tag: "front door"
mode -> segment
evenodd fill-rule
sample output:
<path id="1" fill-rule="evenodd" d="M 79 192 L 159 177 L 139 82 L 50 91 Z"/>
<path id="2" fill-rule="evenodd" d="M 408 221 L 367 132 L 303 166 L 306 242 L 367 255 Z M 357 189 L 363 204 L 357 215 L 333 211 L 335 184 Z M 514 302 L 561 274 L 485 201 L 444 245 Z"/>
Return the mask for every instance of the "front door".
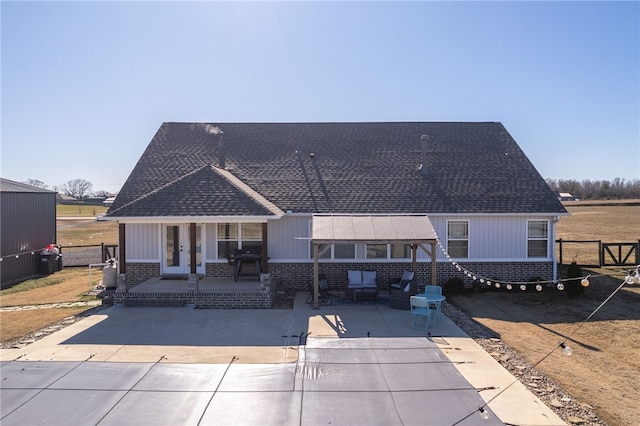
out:
<path id="1" fill-rule="evenodd" d="M 190 260 L 191 259 L 190 252 L 189 229 L 188 224 L 172 224 L 163 226 L 163 274 L 185 274 L 190 273 L 191 269 Z M 201 233 L 202 227 L 196 224 L 196 271 L 199 273 L 204 273 L 203 254 Z"/>

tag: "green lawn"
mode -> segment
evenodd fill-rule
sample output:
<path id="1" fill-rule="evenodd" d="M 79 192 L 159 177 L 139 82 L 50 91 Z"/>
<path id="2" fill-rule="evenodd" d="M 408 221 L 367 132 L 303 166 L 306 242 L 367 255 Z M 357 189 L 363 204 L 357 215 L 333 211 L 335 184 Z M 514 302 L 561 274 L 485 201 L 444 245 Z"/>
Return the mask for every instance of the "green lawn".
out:
<path id="1" fill-rule="evenodd" d="M 100 214 L 105 213 L 109 209 L 106 207 L 94 205 L 68 205 L 56 204 L 56 213 L 57 217 L 94 217 Z"/>

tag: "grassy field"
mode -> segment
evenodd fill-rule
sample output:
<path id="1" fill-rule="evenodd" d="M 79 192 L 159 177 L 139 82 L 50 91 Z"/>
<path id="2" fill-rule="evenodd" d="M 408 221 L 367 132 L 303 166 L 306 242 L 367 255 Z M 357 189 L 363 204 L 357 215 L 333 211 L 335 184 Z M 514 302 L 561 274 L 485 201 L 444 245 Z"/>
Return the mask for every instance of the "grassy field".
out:
<path id="1" fill-rule="evenodd" d="M 600 240 L 604 243 L 613 243 L 620 242 L 637 243 L 640 238 L 640 205 L 611 205 L 601 206 L 586 202 L 582 204 L 573 202 L 565 206 L 572 216 L 561 218 L 557 225 L 557 232 L 556 239 L 571 240 Z M 579 264 L 588 265 L 598 265 L 598 243 L 563 243 L 563 263 L 567 264 L 575 259 Z"/>
<path id="2" fill-rule="evenodd" d="M 106 213 L 108 209 L 107 207 L 94 205 L 68 205 L 56 204 L 56 213 L 57 217 L 95 217 L 100 214 Z"/>

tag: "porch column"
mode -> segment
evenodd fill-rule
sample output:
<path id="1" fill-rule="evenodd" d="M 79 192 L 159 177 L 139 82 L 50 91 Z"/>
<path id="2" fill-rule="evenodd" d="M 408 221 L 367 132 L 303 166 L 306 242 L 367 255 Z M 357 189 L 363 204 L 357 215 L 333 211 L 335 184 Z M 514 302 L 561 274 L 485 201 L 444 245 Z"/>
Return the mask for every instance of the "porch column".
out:
<path id="1" fill-rule="evenodd" d="M 423 250 L 426 253 L 430 255 L 431 263 L 431 281 L 432 281 L 431 285 L 437 285 L 437 273 L 436 268 L 437 264 L 436 259 L 436 242 L 429 242 L 430 246 L 430 250 L 423 244 L 418 244 Z"/>
<path id="2" fill-rule="evenodd" d="M 263 273 L 269 273 L 268 256 L 268 233 L 267 229 L 268 229 L 267 223 L 262 223 L 262 246 L 261 265 L 261 269 Z"/>
<path id="3" fill-rule="evenodd" d="M 437 285 L 437 274 L 436 247 L 436 243 L 432 242 L 431 245 L 431 251 L 430 255 L 431 259 L 431 267 L 432 285 Z"/>
<path id="4" fill-rule="evenodd" d="M 417 248 L 418 248 L 417 244 L 411 244 L 410 247 L 411 247 L 412 255 L 412 270 L 414 273 L 415 275 L 417 268 Z"/>
<path id="5" fill-rule="evenodd" d="M 118 249 L 119 253 L 118 258 L 119 256 L 119 262 L 118 264 L 119 268 L 119 272 L 122 274 L 126 273 L 126 258 L 125 241 L 126 237 L 125 224 L 123 223 L 119 223 L 118 228 L 118 242 L 119 240 Z"/>
<path id="6" fill-rule="evenodd" d="M 196 223 L 189 223 L 189 233 L 190 255 L 190 274 L 197 274 L 197 267 L 196 263 L 197 259 L 196 252 Z"/>
<path id="7" fill-rule="evenodd" d="M 318 309 L 319 303 L 319 249 L 319 245 L 314 243 L 313 246 L 313 253 L 314 259 L 313 268 L 313 272 L 314 278 L 313 276 L 314 305 L 313 309 Z"/>

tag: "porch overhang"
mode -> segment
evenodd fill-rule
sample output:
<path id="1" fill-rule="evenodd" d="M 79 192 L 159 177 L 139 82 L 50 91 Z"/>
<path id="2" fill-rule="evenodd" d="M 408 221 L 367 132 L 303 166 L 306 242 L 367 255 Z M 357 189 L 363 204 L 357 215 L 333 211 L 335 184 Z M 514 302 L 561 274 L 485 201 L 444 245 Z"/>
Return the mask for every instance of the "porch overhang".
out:
<path id="1" fill-rule="evenodd" d="M 388 244 L 392 243 L 410 245 L 412 250 L 412 264 L 415 273 L 417 258 L 417 248 L 420 247 L 431 256 L 432 282 L 436 283 L 436 252 L 437 236 L 432 224 L 427 215 L 322 215 L 313 215 L 312 224 L 312 235 L 314 270 L 314 308 L 318 308 L 318 282 L 320 247 L 322 245 L 341 243 Z M 430 244 L 430 250 L 425 246 Z"/>

